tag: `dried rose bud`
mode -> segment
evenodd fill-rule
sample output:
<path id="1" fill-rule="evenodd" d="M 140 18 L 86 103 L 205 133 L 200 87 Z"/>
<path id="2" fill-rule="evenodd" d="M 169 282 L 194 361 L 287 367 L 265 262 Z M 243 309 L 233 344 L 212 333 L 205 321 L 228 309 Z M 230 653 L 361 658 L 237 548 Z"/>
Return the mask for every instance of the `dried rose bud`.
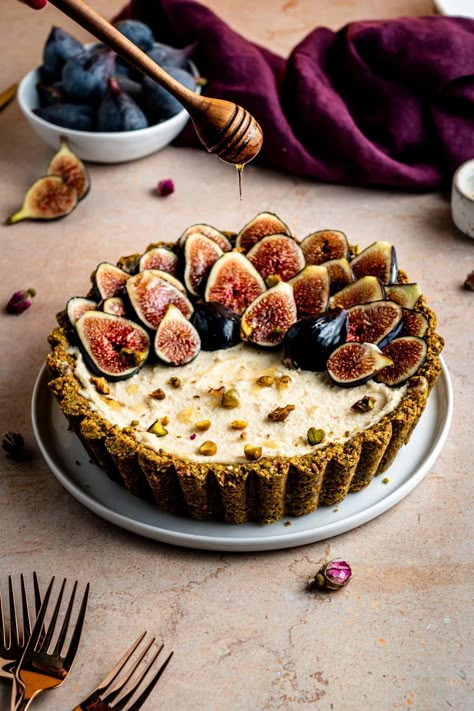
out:
<path id="1" fill-rule="evenodd" d="M 24 440 L 23 436 L 19 433 L 13 432 L 6 432 L 2 438 L 2 448 L 6 451 L 7 455 L 13 458 L 19 458 L 23 455 L 24 451 Z"/>
<path id="2" fill-rule="evenodd" d="M 465 289 L 469 290 L 474 291 L 474 271 L 471 271 L 467 276 L 465 280 L 463 285 Z"/>
<path id="3" fill-rule="evenodd" d="M 348 583 L 352 576 L 351 566 L 347 562 L 340 560 L 332 560 L 325 564 L 320 568 L 310 586 L 311 590 L 315 588 L 329 590 L 337 590 L 343 587 Z"/>
<path id="4" fill-rule="evenodd" d="M 169 179 L 165 179 L 158 182 L 156 189 L 157 194 L 161 197 L 165 197 L 173 193 L 175 189 L 173 180 Z"/>
<path id="5" fill-rule="evenodd" d="M 36 291 L 33 289 L 29 289 L 22 291 L 18 291 L 13 294 L 7 304 L 5 308 L 6 312 L 10 314 L 19 315 L 29 308 L 32 303 L 32 298 L 36 295 Z"/>

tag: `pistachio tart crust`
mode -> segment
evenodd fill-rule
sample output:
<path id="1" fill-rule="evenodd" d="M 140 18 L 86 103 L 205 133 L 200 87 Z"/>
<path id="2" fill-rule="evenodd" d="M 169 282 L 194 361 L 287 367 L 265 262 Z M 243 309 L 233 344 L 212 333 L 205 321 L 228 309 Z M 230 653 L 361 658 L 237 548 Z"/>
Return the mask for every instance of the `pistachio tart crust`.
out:
<path id="1" fill-rule="evenodd" d="M 431 391 L 441 371 L 440 354 L 445 341 L 436 333 L 436 317 L 421 295 L 414 308 L 425 316 L 429 325 L 424 338 L 427 344 L 427 353 L 424 363 L 405 385 L 405 392 L 399 404 L 375 424 L 359 432 L 344 442 L 331 442 L 307 454 L 289 457 L 265 456 L 256 461 L 236 463 L 195 462 L 166 451 L 166 447 L 151 449 L 136 440 L 133 427 L 119 428 L 90 408 L 90 402 L 81 394 L 82 384 L 75 374 L 76 361 L 73 352 L 73 330 L 64 310 L 57 315 L 58 325 L 48 337 L 51 349 L 46 361 L 50 379 L 48 384 L 62 411 L 91 458 L 111 479 L 124 485 L 132 494 L 155 503 L 161 510 L 199 520 L 218 520 L 234 524 L 250 521 L 270 524 L 286 515 L 299 516 L 312 512 L 320 506 L 333 506 L 341 502 L 348 493 L 359 491 L 390 466 L 401 447 L 407 443 L 422 414 Z M 122 268 L 137 261 L 137 254 L 119 259 L 118 265 Z M 397 282 L 408 283 L 406 274 L 399 270 Z"/>

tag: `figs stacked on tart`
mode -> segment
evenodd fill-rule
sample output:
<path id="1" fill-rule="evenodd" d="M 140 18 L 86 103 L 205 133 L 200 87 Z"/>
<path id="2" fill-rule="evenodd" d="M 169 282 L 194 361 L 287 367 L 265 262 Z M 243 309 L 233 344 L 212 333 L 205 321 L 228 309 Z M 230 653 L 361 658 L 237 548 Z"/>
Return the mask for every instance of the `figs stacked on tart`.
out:
<path id="1" fill-rule="evenodd" d="M 343 232 L 323 229 L 298 240 L 276 214 L 261 212 L 238 233 L 224 232 L 206 224 L 192 224 L 175 243 L 151 243 L 144 252 L 97 265 L 84 296 L 73 296 L 58 317 L 58 326 L 49 336 L 52 352 L 48 355 L 49 387 L 90 456 L 110 477 L 138 496 L 154 502 L 163 510 L 201 520 L 273 522 L 286 515 L 305 515 L 320 506 L 334 506 L 387 469 L 417 424 L 439 373 L 443 340 L 436 332 L 436 317 L 426 303 L 419 286 L 399 270 L 394 246 L 381 240 L 361 249 L 350 245 Z"/>

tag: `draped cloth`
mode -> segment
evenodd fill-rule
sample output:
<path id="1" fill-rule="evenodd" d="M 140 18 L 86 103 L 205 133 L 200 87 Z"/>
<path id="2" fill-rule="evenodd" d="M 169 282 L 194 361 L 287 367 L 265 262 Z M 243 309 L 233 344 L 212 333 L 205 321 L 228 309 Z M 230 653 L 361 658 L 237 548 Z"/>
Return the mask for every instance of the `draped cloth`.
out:
<path id="1" fill-rule="evenodd" d="M 245 107 L 262 124 L 264 143 L 256 162 L 270 168 L 320 181 L 345 184 L 386 186 L 414 190 L 432 190 L 448 185 L 456 168 L 464 161 L 474 157 L 474 19 L 434 16 L 351 22 L 336 32 L 324 27 L 316 27 L 294 48 L 286 59 L 250 41 L 235 31 L 210 9 L 192 0 L 132 0 L 116 19 L 133 18 L 142 20 L 152 28 L 158 41 L 179 47 L 198 42 L 193 59 L 207 82 L 203 91 L 206 95 L 229 100 Z M 178 145 L 201 146 L 190 123 L 177 141 Z"/>

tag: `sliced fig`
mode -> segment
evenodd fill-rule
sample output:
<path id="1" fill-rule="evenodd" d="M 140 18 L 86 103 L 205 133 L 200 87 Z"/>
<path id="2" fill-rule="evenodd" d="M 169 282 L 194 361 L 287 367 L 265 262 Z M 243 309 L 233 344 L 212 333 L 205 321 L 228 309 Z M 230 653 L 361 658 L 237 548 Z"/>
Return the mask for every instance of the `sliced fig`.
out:
<path id="1" fill-rule="evenodd" d="M 169 283 L 185 295 L 187 295 L 186 289 L 183 283 L 176 277 L 165 271 L 157 269 L 148 270 L 160 278 Z"/>
<path id="2" fill-rule="evenodd" d="M 307 265 L 312 264 L 318 265 L 329 260 L 342 259 L 348 259 L 349 255 L 349 246 L 347 238 L 343 232 L 336 230 L 325 229 L 310 234 L 302 240 L 301 245 Z"/>
<path id="3" fill-rule="evenodd" d="M 347 309 L 355 305 L 381 300 L 385 298 L 385 291 L 383 285 L 377 277 L 371 276 L 366 276 L 351 283 L 330 297 L 329 304 L 331 308 L 339 306 Z"/>
<path id="4" fill-rule="evenodd" d="M 138 267 L 139 271 L 143 271 L 146 269 L 157 269 L 168 273 L 174 276 L 176 276 L 178 265 L 178 256 L 171 250 L 165 247 L 155 247 L 145 252 L 140 258 Z"/>
<path id="5" fill-rule="evenodd" d="M 38 178 L 29 189 L 26 194 L 21 208 L 6 219 L 6 224 L 10 225 L 26 220 L 52 220 L 64 217 L 74 210 L 78 202 L 78 194 L 75 188 L 66 182 L 61 176 L 49 175 Z"/>
<path id="6" fill-rule="evenodd" d="M 127 319 L 98 311 L 88 311 L 81 316 L 75 325 L 80 347 L 89 369 L 97 375 L 105 377 L 109 380 L 114 381 L 128 378 L 137 372 L 147 360 L 150 349 L 150 340 L 146 331 L 139 325 Z"/>
<path id="7" fill-rule="evenodd" d="M 383 284 L 390 284 L 396 281 L 398 274 L 398 268 L 395 247 L 387 241 L 376 241 L 370 245 L 357 255 L 351 262 L 351 268 L 356 279 L 369 275 L 378 277 Z"/>
<path id="8" fill-rule="evenodd" d="M 201 347 L 199 333 L 193 325 L 183 314 L 178 307 L 171 303 L 167 307 L 166 312 L 159 324 L 154 339 L 154 346 L 155 352 L 159 359 L 165 363 L 171 365 L 183 365 L 194 359 L 198 354 Z"/>
<path id="9" fill-rule="evenodd" d="M 193 306 L 187 297 L 171 283 L 160 276 L 153 270 L 145 270 L 129 278 L 126 285 L 126 292 L 131 305 L 140 321 L 150 329 L 156 329 L 164 316 L 170 304 L 174 304 L 183 314 L 187 319 L 191 317 L 193 310 Z"/>
<path id="10" fill-rule="evenodd" d="M 101 310 L 106 313 L 118 316 L 126 316 L 126 308 L 123 299 L 117 296 L 113 297 L 110 297 L 103 300 L 100 305 Z"/>
<path id="11" fill-rule="evenodd" d="M 195 296 L 199 296 L 206 281 L 210 271 L 213 265 L 217 260 L 224 253 L 217 243 L 202 233 L 196 232 L 189 235 L 186 239 L 184 246 L 184 280 L 186 287 L 191 294 Z"/>
<path id="12" fill-rule="evenodd" d="M 330 293 L 333 294 L 339 291 L 354 281 L 354 277 L 352 271 L 349 261 L 345 258 L 338 259 L 334 259 L 324 262 L 323 265 L 327 270 L 330 278 Z"/>
<path id="13" fill-rule="evenodd" d="M 329 275 L 327 270 L 324 266 L 316 265 L 308 265 L 293 278 L 289 282 L 292 287 L 297 308 L 298 319 L 314 316 L 326 310 L 328 304 L 330 285 Z"/>
<path id="14" fill-rule="evenodd" d="M 290 367 L 313 371 L 325 371 L 327 360 L 333 351 L 346 341 L 348 319 L 346 309 L 336 308 L 328 310 L 316 317 L 299 320 L 289 328 L 283 340 L 284 361 Z"/>
<path id="15" fill-rule="evenodd" d="M 201 340 L 201 349 L 207 351 L 211 351 L 228 348 L 237 344 L 240 340 L 240 319 L 238 315 L 222 304 L 213 302 L 196 304 L 194 312 L 190 320 L 197 330 Z"/>
<path id="16" fill-rule="evenodd" d="M 246 224 L 238 234 L 236 238 L 236 246 L 242 250 L 247 251 L 253 247 L 257 242 L 267 236 L 275 234 L 283 234 L 291 236 L 291 232 L 287 225 L 274 213 L 262 212 L 256 215 L 250 222 Z"/>
<path id="17" fill-rule="evenodd" d="M 413 309 L 422 294 L 420 286 L 416 283 L 399 283 L 395 284 L 387 285 L 384 287 L 387 298 L 398 303 L 403 307 Z"/>
<path id="18" fill-rule="evenodd" d="M 102 262 L 97 267 L 92 276 L 93 287 L 99 298 L 103 300 L 120 294 L 123 290 L 129 277 L 129 274 L 113 264 L 106 262 Z"/>
<path id="19" fill-rule="evenodd" d="M 376 376 L 376 380 L 390 386 L 400 385 L 416 373 L 425 360 L 427 349 L 427 343 L 421 338 L 413 336 L 406 336 L 392 340 L 383 350 L 383 354 L 391 359 L 392 363 L 380 371 Z"/>
<path id="20" fill-rule="evenodd" d="M 387 300 L 382 300 L 354 306 L 348 309 L 348 327 L 347 340 L 362 343 L 373 343 L 378 345 L 381 349 L 391 340 L 397 336 L 402 327 L 402 308 L 394 302 Z"/>
<path id="21" fill-rule="evenodd" d="M 74 325 L 85 312 L 97 309 L 98 305 L 96 301 L 85 297 L 77 297 L 77 296 L 69 299 L 66 305 L 66 313 L 71 324 Z"/>
<path id="22" fill-rule="evenodd" d="M 75 154 L 71 149 L 66 139 L 61 136 L 59 149 L 50 162 L 48 169 L 48 175 L 58 175 L 62 177 L 67 184 L 75 188 L 77 192 L 79 200 L 83 199 L 90 190 L 90 178 L 87 170 L 83 162 Z"/>
<path id="23" fill-rule="evenodd" d="M 258 296 L 266 290 L 265 283 L 258 272 L 244 255 L 238 252 L 231 252 L 225 254 L 215 262 L 208 276 L 204 295 L 205 301 L 221 303 L 240 315 L 247 306 Z"/>
<path id="24" fill-rule="evenodd" d="M 342 387 L 351 387 L 362 384 L 372 378 L 385 367 L 391 364 L 391 359 L 380 350 L 376 344 L 351 342 L 343 344 L 333 351 L 326 363 L 327 371 L 332 380 Z"/>
<path id="25" fill-rule="evenodd" d="M 273 234 L 265 237 L 258 241 L 248 252 L 246 256 L 264 279 L 275 275 L 285 282 L 294 276 L 304 268 L 305 264 L 304 256 L 300 246 L 293 238 L 283 234 Z"/>
<path id="26" fill-rule="evenodd" d="M 260 346 L 274 346 L 281 343 L 289 327 L 296 321 L 297 313 L 292 287 L 284 281 L 279 283 L 260 295 L 246 308 L 241 317 L 241 331 L 243 339 Z"/>
<path id="27" fill-rule="evenodd" d="M 231 250 L 232 246 L 230 241 L 226 235 L 212 226 L 205 224 L 198 224 L 200 223 L 189 226 L 183 233 L 179 239 L 178 243 L 182 248 L 190 234 L 199 233 L 204 235 L 215 242 L 220 247 L 223 252 L 227 252 Z"/>
<path id="28" fill-rule="evenodd" d="M 402 326 L 399 336 L 416 336 L 420 338 L 424 336 L 429 326 L 428 321 L 424 314 L 418 311 L 412 309 L 402 308 Z"/>

